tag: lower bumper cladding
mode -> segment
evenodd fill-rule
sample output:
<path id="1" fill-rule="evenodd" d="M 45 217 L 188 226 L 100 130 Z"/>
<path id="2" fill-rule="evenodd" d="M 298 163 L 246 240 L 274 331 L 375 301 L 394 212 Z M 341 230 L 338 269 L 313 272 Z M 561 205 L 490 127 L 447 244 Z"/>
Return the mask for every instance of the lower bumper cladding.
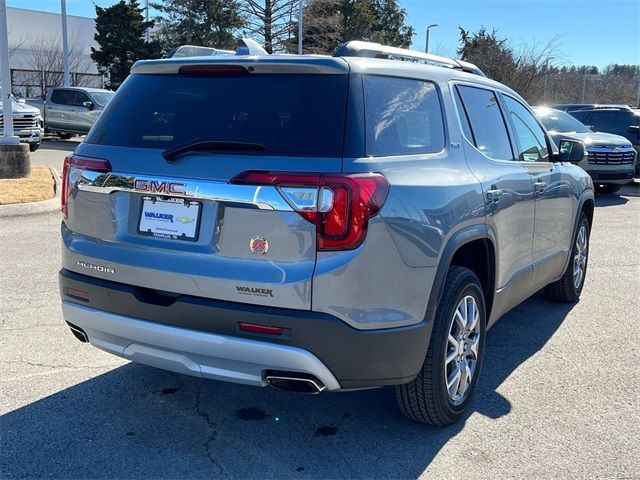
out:
<path id="1" fill-rule="evenodd" d="M 135 319 L 64 301 L 63 314 L 67 322 L 82 330 L 92 345 L 108 352 L 133 361 L 175 372 L 200 377 L 266 387 L 268 381 L 266 372 L 271 370 L 297 372 L 310 375 L 318 379 L 327 390 L 336 390 L 340 388 L 340 384 L 326 366 L 312 354 L 299 348 L 178 328 Z"/>

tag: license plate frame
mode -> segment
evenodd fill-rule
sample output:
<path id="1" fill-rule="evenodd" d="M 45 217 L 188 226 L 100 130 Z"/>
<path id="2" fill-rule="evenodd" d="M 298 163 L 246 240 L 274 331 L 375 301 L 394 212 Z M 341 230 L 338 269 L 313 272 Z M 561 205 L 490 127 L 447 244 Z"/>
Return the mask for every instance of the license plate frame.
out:
<path id="1" fill-rule="evenodd" d="M 198 201 L 180 197 L 152 196 L 145 195 L 141 198 L 140 209 L 137 219 L 137 234 L 162 239 L 194 242 L 198 242 L 203 203 Z M 192 208 L 196 209 L 195 215 L 188 210 Z M 189 226 L 194 223 L 193 229 Z M 182 218 L 186 220 L 177 220 Z"/>

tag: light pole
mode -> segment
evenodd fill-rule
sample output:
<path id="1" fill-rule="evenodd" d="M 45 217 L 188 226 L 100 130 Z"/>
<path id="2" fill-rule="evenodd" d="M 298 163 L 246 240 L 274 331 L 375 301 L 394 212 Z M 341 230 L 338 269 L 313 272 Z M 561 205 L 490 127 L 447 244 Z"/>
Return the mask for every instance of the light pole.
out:
<path id="1" fill-rule="evenodd" d="M 543 103 L 546 103 L 547 97 L 547 80 L 549 65 L 549 61 L 555 58 L 556 57 L 550 57 L 546 59 L 545 67 L 544 82 L 544 86 Z"/>
<path id="2" fill-rule="evenodd" d="M 426 30 L 426 36 L 425 53 L 428 53 L 429 51 L 429 39 L 430 29 L 439 26 L 438 24 L 432 24 L 428 26 Z"/>
<path id="3" fill-rule="evenodd" d="M 12 100 L 11 78 L 9 62 L 8 35 L 5 0 L 0 0 L 0 67 L 2 90 L 3 116 L 4 123 L 3 130 L 3 135 L 0 139 L 0 144 L 19 144 L 19 138 L 14 135 L 12 110 L 13 98 Z"/>
<path id="4" fill-rule="evenodd" d="M 70 86 L 69 56 L 67 28 L 66 0 L 61 0 L 61 9 L 62 31 L 63 55 L 63 86 Z"/>

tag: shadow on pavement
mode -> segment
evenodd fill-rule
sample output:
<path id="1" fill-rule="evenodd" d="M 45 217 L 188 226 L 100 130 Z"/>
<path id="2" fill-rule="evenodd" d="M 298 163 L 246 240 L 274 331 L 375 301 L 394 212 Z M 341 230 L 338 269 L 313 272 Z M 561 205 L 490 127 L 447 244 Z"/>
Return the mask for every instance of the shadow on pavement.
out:
<path id="1" fill-rule="evenodd" d="M 465 421 L 446 428 L 437 428 L 413 423 L 399 414 L 392 389 L 308 396 L 186 377 L 134 364 L 128 364 L 1 416 L 2 444 L 2 478 L 33 477 L 82 478 L 199 478 L 225 475 L 239 478 L 338 477 L 415 478 L 423 472 L 444 445 L 464 427 Z M 537 295 L 507 315 L 489 332 L 484 366 L 472 411 L 494 419 L 510 413 L 510 400 L 497 393 L 497 389 L 512 372 L 546 344 L 571 309 L 572 305 L 554 304 Z M 483 456 L 479 446 L 466 454 Z"/>

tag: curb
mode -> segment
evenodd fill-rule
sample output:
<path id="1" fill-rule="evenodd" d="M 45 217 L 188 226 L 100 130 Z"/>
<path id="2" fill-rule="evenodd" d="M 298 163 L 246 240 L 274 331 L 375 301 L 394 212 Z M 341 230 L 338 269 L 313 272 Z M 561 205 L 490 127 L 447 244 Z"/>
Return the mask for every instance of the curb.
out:
<path id="1" fill-rule="evenodd" d="M 3 205 L 0 206 L 0 218 L 33 215 L 48 213 L 52 213 L 60 210 L 60 200 L 61 178 L 56 169 L 49 167 L 54 181 L 54 186 L 55 196 L 50 199 L 37 202 Z"/>

